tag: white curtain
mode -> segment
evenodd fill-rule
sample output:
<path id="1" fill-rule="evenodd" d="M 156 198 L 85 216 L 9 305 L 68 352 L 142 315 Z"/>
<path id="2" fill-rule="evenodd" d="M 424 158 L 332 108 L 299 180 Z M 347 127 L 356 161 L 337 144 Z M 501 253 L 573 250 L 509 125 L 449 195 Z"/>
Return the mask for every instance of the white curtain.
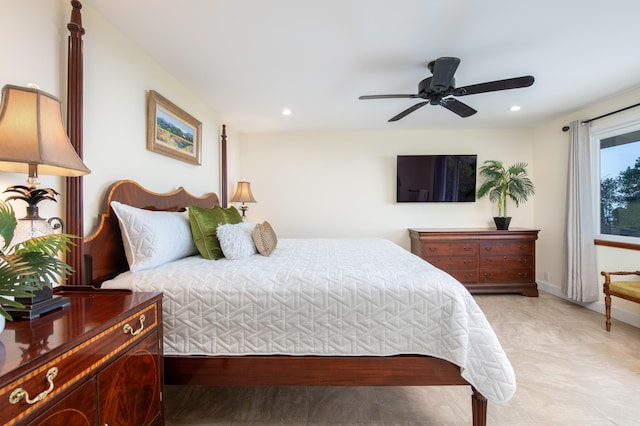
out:
<path id="1" fill-rule="evenodd" d="M 592 170 L 589 125 L 574 120 L 570 125 L 570 129 L 567 200 L 565 229 L 563 293 L 570 299 L 581 302 L 591 302 L 599 300 L 599 285 L 595 254 L 593 209 Z"/>

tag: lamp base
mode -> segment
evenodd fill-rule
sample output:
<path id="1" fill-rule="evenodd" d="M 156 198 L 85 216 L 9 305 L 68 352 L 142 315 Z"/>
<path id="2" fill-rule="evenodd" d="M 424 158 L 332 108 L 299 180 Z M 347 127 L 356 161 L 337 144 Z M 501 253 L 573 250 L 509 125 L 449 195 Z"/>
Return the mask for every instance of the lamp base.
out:
<path id="1" fill-rule="evenodd" d="M 40 291 L 44 294 L 37 294 L 33 299 L 27 298 L 20 298 L 20 302 L 24 304 L 26 308 L 5 307 L 5 310 L 11 315 L 13 319 L 29 319 L 29 320 L 37 318 L 41 315 L 56 309 L 65 307 L 70 305 L 70 301 L 67 297 L 55 295 L 51 295 L 51 289 L 47 287 Z"/>
<path id="2" fill-rule="evenodd" d="M 246 222 L 246 211 L 248 210 L 248 206 L 245 205 L 243 201 L 242 207 L 241 205 L 240 209 L 242 213 L 242 221 L 245 222 Z"/>

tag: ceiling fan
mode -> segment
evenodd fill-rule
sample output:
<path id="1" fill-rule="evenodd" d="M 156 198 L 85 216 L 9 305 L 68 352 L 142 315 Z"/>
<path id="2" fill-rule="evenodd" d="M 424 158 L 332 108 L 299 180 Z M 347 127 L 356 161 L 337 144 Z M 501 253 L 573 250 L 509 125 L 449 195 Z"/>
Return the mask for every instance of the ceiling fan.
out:
<path id="1" fill-rule="evenodd" d="M 392 122 L 397 121 L 427 104 L 439 105 L 453 112 L 461 117 L 469 117 L 478 111 L 454 98 L 457 97 L 482 93 L 527 87 L 532 85 L 534 81 L 534 76 L 526 76 L 482 83 L 456 88 L 454 75 L 460 62 L 460 58 L 450 57 L 442 57 L 428 63 L 428 68 L 433 75 L 419 82 L 417 94 L 402 94 L 370 95 L 360 96 L 358 99 L 418 98 L 425 100 L 410 107 L 387 121 Z"/>

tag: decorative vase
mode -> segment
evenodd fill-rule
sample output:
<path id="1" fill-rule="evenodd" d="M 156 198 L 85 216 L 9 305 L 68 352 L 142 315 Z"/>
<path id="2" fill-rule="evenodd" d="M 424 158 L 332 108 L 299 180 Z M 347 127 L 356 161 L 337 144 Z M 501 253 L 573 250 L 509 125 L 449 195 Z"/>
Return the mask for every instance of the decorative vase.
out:
<path id="1" fill-rule="evenodd" d="M 493 217 L 496 227 L 497 230 L 508 230 L 511 218 L 512 217 Z"/>

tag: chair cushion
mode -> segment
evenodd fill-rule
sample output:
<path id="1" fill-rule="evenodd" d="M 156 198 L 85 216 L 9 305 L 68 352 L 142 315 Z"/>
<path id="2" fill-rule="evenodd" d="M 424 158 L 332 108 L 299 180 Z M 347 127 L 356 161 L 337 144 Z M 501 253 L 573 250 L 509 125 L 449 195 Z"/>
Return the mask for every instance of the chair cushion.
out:
<path id="1" fill-rule="evenodd" d="M 612 281 L 609 286 L 610 292 L 616 293 L 635 298 L 640 300 L 640 281 Z"/>

